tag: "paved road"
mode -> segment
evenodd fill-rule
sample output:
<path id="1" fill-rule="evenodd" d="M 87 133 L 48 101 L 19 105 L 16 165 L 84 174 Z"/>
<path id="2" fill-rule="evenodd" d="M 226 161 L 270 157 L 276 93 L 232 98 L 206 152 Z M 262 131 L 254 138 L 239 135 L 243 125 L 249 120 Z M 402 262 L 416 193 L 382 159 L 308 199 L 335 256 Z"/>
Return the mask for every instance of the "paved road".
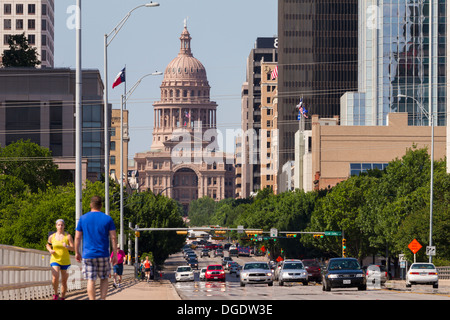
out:
<path id="1" fill-rule="evenodd" d="M 175 289 L 182 300 L 294 300 L 450 300 L 450 286 L 441 284 L 439 289 L 433 289 L 432 286 L 413 286 L 412 289 L 406 289 L 403 281 L 394 282 L 390 282 L 387 286 L 380 289 L 369 289 L 365 291 L 359 291 L 355 288 L 343 289 L 332 289 L 331 292 L 323 292 L 321 284 L 310 282 L 308 286 L 304 286 L 299 283 L 290 283 L 280 287 L 276 281 L 272 287 L 265 285 L 247 285 L 244 287 L 240 287 L 239 282 L 239 278 L 234 275 L 226 274 L 226 282 L 199 281 L 198 272 L 195 276 L 195 282 L 175 282 L 173 272 L 176 268 L 176 266 L 186 264 L 181 254 L 172 255 L 166 262 L 165 273 L 165 278 L 171 280 Z M 220 257 L 215 258 L 199 258 L 199 268 L 215 263 L 220 263 Z M 242 265 L 246 262 L 252 260 L 266 260 L 262 257 L 241 257 L 243 258 L 232 258 Z"/>

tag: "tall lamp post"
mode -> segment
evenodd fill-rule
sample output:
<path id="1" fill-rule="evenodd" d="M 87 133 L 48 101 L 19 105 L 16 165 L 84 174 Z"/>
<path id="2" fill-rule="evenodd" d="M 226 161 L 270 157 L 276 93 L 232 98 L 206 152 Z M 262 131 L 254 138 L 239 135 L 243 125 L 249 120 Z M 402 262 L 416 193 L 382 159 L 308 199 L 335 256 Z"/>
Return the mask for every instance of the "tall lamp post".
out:
<path id="1" fill-rule="evenodd" d="M 125 93 L 125 96 L 121 95 L 121 117 L 120 124 L 121 130 L 120 141 L 121 139 L 120 146 L 120 247 L 123 251 L 124 241 L 124 231 L 123 210 L 124 206 L 123 205 L 123 182 L 124 178 L 123 171 L 123 139 L 123 112 L 124 106 L 131 95 L 145 77 L 151 76 L 162 75 L 162 72 L 155 72 L 153 73 L 147 74 L 141 77 L 132 87 L 129 91 Z"/>
<path id="2" fill-rule="evenodd" d="M 432 244 L 433 222 L 433 195 L 434 173 L 434 113 L 431 106 L 428 112 L 424 109 L 422 105 L 416 98 L 412 97 L 402 94 L 398 94 L 398 98 L 409 98 L 414 100 L 418 105 L 422 113 L 426 116 L 430 123 L 431 127 L 431 166 L 430 171 L 431 169 L 430 180 L 430 216 L 429 237 L 429 245 L 431 248 Z M 429 262 L 432 263 L 432 255 L 429 255 Z"/>
<path id="3" fill-rule="evenodd" d="M 81 0 L 77 0 L 76 27 L 76 99 L 75 108 L 76 130 L 76 145 L 75 152 L 76 156 L 75 177 L 75 187 L 76 217 L 75 226 L 77 226 L 82 213 L 82 163 L 81 159 L 82 155 L 82 84 L 81 45 Z"/>
<path id="4" fill-rule="evenodd" d="M 104 35 L 104 82 L 105 86 L 104 91 L 104 124 L 105 122 L 104 131 L 104 149 L 105 189 L 105 212 L 108 216 L 110 211 L 109 196 L 109 134 L 108 101 L 108 79 L 107 56 L 107 49 L 110 44 L 122 28 L 131 15 L 133 11 L 139 8 L 144 7 L 156 7 L 160 4 L 155 2 L 151 2 L 136 7 L 127 13 L 125 16 L 116 26 L 110 33 Z M 109 40 L 108 39 L 109 37 L 113 37 Z"/>

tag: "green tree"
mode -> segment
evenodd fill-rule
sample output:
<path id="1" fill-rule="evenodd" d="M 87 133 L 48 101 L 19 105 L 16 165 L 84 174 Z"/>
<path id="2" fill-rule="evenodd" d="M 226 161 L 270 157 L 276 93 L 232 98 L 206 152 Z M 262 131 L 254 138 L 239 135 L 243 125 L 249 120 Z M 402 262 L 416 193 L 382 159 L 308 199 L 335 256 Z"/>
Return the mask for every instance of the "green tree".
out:
<path id="1" fill-rule="evenodd" d="M 59 174 L 57 165 L 53 163 L 51 153 L 49 150 L 27 140 L 28 141 L 19 140 L 18 142 L 12 143 L 5 147 L 0 147 L 0 174 L 3 174 L 13 176 L 23 181 L 29 187 L 32 192 L 36 192 L 39 190 L 45 190 L 49 184 L 56 185 L 59 181 Z"/>
<path id="2" fill-rule="evenodd" d="M 9 49 L 5 50 L 2 56 L 2 63 L 4 67 L 35 67 L 41 64 L 41 61 L 38 60 L 37 48 L 29 46 L 25 33 L 11 36 L 8 40 Z"/>
<path id="3" fill-rule="evenodd" d="M 212 219 L 213 219 L 216 207 L 216 203 L 215 200 L 207 196 L 202 197 L 202 198 L 192 201 L 190 204 L 188 216 L 190 220 L 190 226 L 201 226 L 213 224 Z"/>
<path id="4" fill-rule="evenodd" d="M 137 224 L 140 228 L 186 228 L 183 219 L 183 210 L 181 205 L 174 200 L 161 195 L 156 196 L 151 191 L 147 191 L 134 194 L 127 199 L 127 205 L 125 213 L 125 217 L 127 221 L 131 222 L 134 227 Z M 152 252 L 155 264 L 161 266 L 169 255 L 178 252 L 182 246 L 185 240 L 185 235 L 177 235 L 175 231 L 145 231 L 141 233 L 139 240 L 139 252 Z"/>

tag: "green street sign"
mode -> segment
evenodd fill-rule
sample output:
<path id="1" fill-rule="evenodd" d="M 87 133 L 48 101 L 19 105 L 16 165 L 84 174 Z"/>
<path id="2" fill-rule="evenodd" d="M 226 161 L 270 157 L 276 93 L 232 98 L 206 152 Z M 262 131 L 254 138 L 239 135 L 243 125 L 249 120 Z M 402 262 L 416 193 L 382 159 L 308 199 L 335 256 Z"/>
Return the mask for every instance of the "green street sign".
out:
<path id="1" fill-rule="evenodd" d="M 342 232 L 340 231 L 325 231 L 325 236 L 341 236 L 342 234 Z"/>

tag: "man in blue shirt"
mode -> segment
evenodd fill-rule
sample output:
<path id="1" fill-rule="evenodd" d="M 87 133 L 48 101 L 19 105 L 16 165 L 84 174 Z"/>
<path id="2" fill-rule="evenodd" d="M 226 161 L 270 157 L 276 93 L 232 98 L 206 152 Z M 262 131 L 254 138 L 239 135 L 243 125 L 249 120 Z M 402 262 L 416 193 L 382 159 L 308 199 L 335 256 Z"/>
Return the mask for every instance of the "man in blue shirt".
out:
<path id="1" fill-rule="evenodd" d="M 117 264 L 117 242 L 116 229 L 112 218 L 104 213 L 100 211 L 102 207 L 102 199 L 98 195 L 91 198 L 90 206 L 91 211 L 81 216 L 76 229 L 75 238 L 75 257 L 77 261 L 82 263 L 83 274 L 87 282 L 87 292 L 90 300 L 95 300 L 95 282 L 98 276 L 100 279 L 100 294 L 101 300 L 105 300 L 108 288 L 108 280 L 111 269 L 110 261 L 113 265 Z M 113 254 L 110 259 L 109 244 L 109 238 L 111 239 Z M 80 245 L 82 241 L 82 256 L 80 253 Z"/>

